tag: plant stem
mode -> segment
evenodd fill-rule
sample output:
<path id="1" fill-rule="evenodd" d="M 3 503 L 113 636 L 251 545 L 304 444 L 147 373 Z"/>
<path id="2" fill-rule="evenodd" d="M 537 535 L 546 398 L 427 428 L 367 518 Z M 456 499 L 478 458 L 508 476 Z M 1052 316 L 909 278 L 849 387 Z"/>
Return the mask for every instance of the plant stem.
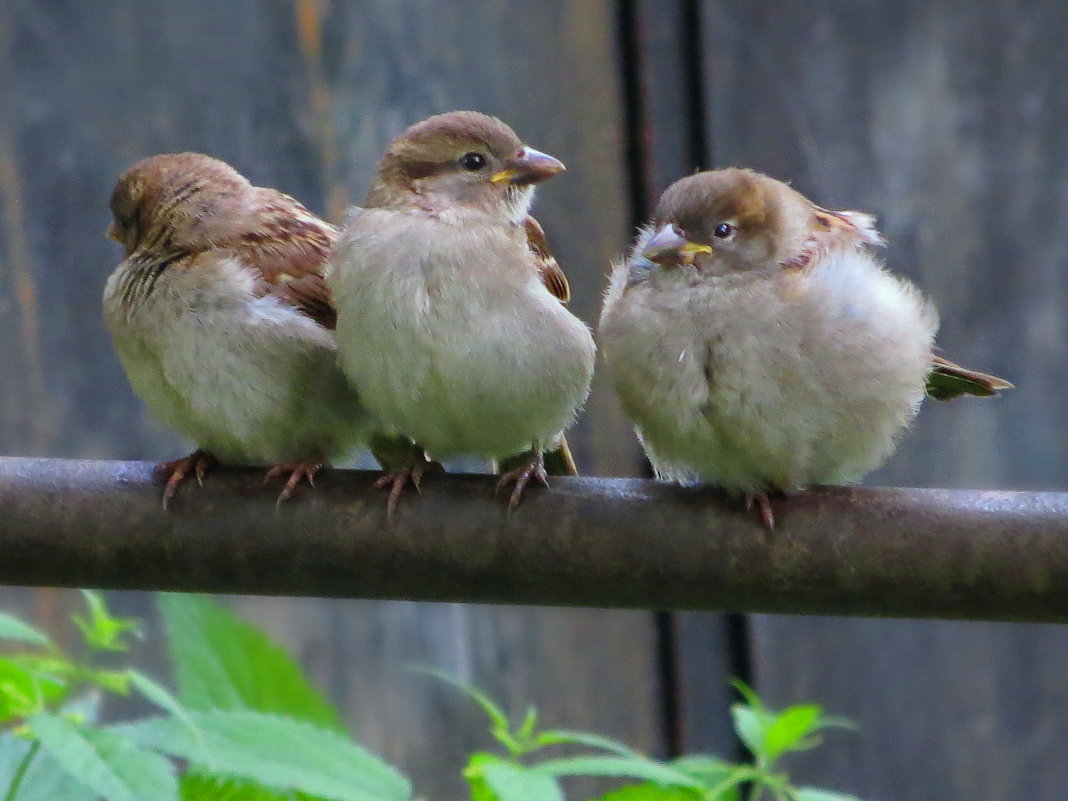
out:
<path id="1" fill-rule="evenodd" d="M 40 746 L 40 741 L 35 740 L 26 755 L 21 762 L 4 797 L 3 801 L 14 801 L 18 790 L 26 773 Z"/>

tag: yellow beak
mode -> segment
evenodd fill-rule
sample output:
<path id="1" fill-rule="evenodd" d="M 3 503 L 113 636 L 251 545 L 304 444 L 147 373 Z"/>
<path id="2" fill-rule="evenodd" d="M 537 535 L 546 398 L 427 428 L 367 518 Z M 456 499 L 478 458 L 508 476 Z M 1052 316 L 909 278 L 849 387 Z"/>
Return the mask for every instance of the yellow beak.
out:
<path id="1" fill-rule="evenodd" d="M 675 225 L 669 223 L 659 228 L 651 238 L 647 240 L 642 252 L 643 257 L 662 266 L 678 266 L 684 263 L 692 262 L 694 255 L 701 253 L 713 253 L 711 246 L 692 242 L 686 239 Z"/>

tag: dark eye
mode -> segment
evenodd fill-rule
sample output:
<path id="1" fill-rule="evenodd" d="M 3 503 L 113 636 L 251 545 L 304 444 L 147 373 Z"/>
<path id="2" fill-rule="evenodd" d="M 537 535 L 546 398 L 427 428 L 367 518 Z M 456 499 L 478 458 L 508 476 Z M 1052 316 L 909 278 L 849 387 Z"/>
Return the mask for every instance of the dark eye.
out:
<path id="1" fill-rule="evenodd" d="M 717 225 L 713 232 L 714 236 L 718 238 L 725 239 L 731 236 L 735 230 L 733 226 L 725 222 Z"/>
<path id="2" fill-rule="evenodd" d="M 460 165 L 466 170 L 471 171 L 475 171 L 479 170 L 486 165 L 486 158 L 481 153 L 475 152 L 470 152 L 463 155 L 459 161 Z"/>

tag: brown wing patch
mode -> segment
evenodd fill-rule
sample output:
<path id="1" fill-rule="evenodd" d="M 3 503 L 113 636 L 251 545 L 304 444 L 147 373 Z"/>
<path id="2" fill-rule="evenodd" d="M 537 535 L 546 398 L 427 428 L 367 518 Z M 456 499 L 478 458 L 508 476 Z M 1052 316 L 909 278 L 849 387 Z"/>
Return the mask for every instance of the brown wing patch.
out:
<path id="1" fill-rule="evenodd" d="M 1013 384 L 999 377 L 967 369 L 935 354 L 932 358 L 932 369 L 927 379 L 926 391 L 929 396 L 938 400 L 948 400 L 966 394 L 978 396 L 992 396 L 1003 390 L 1015 388 Z"/>
<path id="2" fill-rule="evenodd" d="M 524 221 L 528 246 L 537 258 L 539 272 L 543 283 L 550 292 L 563 303 L 568 303 L 570 299 L 570 290 L 569 283 L 562 269 L 549 249 L 544 230 L 534 217 L 528 215 Z"/>
<path id="3" fill-rule="evenodd" d="M 803 269 L 830 251 L 843 244 L 874 246 L 883 246 L 885 242 L 875 227 L 875 217 L 864 213 L 851 211 L 833 211 L 812 204 L 813 217 L 811 230 L 802 247 L 801 251 L 783 263 L 786 268 Z"/>
<path id="4" fill-rule="evenodd" d="M 323 274 L 326 259 L 339 233 L 338 229 L 313 214 L 295 199 L 272 190 L 260 190 L 268 194 L 262 207 L 263 221 L 256 229 L 244 232 L 228 246 L 247 264 L 258 271 L 271 293 L 283 299 L 326 328 L 332 330 L 336 327 L 336 314 Z"/>

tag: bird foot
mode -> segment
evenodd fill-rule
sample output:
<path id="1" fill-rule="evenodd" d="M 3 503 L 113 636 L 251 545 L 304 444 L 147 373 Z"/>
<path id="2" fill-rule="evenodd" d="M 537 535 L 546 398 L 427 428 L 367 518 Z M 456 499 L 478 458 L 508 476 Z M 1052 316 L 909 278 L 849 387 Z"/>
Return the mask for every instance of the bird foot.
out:
<path id="1" fill-rule="evenodd" d="M 217 458 L 199 448 L 191 454 L 179 459 L 158 464 L 154 471 L 154 478 L 158 481 L 166 480 L 162 498 L 162 505 L 165 512 L 168 508 L 170 500 L 174 497 L 180 484 L 193 472 L 199 485 L 203 487 L 203 478 L 207 470 L 218 463 Z"/>
<path id="2" fill-rule="evenodd" d="M 775 519 L 768 495 L 765 493 L 746 493 L 744 497 L 745 507 L 746 511 L 752 511 L 754 503 L 758 506 L 760 520 L 765 529 L 770 531 L 774 529 L 775 525 Z"/>
<path id="3" fill-rule="evenodd" d="M 514 488 L 511 494 L 508 506 L 509 513 L 517 507 L 529 482 L 534 478 L 548 489 L 549 483 L 542 453 L 537 449 L 533 449 L 528 454 L 525 463 L 515 469 L 501 475 L 496 487 L 497 491 L 510 484 L 514 484 Z"/>
<path id="4" fill-rule="evenodd" d="M 305 458 L 272 466 L 266 471 L 264 479 L 265 484 L 274 478 L 288 474 L 288 478 L 276 501 L 276 506 L 289 499 L 302 480 L 307 480 L 308 485 L 314 489 L 314 478 L 325 462 L 323 455 L 318 453 L 313 453 Z"/>
<path id="5" fill-rule="evenodd" d="M 410 480 L 417 492 L 421 492 L 421 482 L 423 475 L 431 469 L 444 470 L 440 463 L 427 458 L 425 452 L 417 446 L 413 445 L 409 464 L 388 470 L 372 484 L 372 489 L 383 489 L 388 487 L 390 490 L 387 502 L 387 518 L 391 519 L 397 507 L 404 488 Z"/>

